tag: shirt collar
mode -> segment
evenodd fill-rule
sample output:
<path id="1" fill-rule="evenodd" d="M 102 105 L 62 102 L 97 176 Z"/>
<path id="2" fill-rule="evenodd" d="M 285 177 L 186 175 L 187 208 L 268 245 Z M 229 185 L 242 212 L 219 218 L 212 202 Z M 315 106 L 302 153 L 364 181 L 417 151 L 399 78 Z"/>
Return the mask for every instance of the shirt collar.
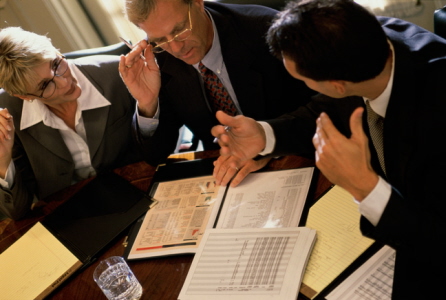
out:
<path id="1" fill-rule="evenodd" d="M 69 62 L 69 66 L 73 77 L 77 80 L 79 84 L 82 88 L 82 92 L 80 96 L 77 100 L 78 102 L 78 106 L 76 115 L 76 119 L 80 118 L 80 112 L 101 107 L 104 107 L 111 104 L 91 83 L 79 69 L 76 65 Z M 46 125 L 51 127 L 50 120 L 53 119 L 53 113 L 49 110 L 47 106 L 37 99 L 34 102 L 24 101 L 22 111 L 20 130 L 23 130 L 32 126 L 42 121 Z"/>
<path id="2" fill-rule="evenodd" d="M 392 52 L 392 61 L 391 74 L 387 85 L 384 91 L 375 99 L 370 101 L 370 105 L 374 112 L 375 112 L 380 116 L 385 118 L 386 114 L 387 107 L 389 102 L 392 89 L 393 85 L 394 74 L 395 58 L 395 53 L 394 48 L 391 42 L 388 40 L 389 45 Z M 364 100 L 371 100 L 364 97 Z"/>
<path id="3" fill-rule="evenodd" d="M 221 73 L 218 71 L 222 70 L 223 66 L 223 58 L 221 52 L 220 40 L 219 39 L 218 32 L 211 14 L 206 10 L 207 13 L 211 21 L 213 27 L 213 31 L 214 33 L 212 45 L 210 49 L 201 61 L 206 67 L 216 73 Z M 193 65 L 198 71 L 198 63 Z"/>

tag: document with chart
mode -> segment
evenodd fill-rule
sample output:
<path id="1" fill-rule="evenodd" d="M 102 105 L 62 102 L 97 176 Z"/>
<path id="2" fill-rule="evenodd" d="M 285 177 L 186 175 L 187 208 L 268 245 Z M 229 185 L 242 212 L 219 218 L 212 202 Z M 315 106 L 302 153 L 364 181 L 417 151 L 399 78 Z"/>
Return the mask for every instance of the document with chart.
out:
<path id="1" fill-rule="evenodd" d="M 241 184 L 236 187 L 224 187 L 216 186 L 213 176 L 204 176 L 161 182 L 156 185 L 156 190 L 153 194 L 153 198 L 157 200 L 158 204 L 148 211 L 137 231 L 137 235 L 129 238 L 129 245 L 124 256 L 128 259 L 137 259 L 160 256 L 189 253 L 195 253 L 200 243 L 205 230 L 209 228 L 265 228 L 298 227 L 303 209 L 306 202 L 313 176 L 314 167 L 254 173 L 249 174 Z"/>
<path id="2" fill-rule="evenodd" d="M 372 299 L 391 300 L 396 251 L 394 249 L 386 245 L 385 245 L 367 261 L 346 279 L 329 294 L 326 297 L 327 300 L 367 300 Z"/>
<path id="3" fill-rule="evenodd" d="M 293 300 L 297 298 L 304 270 L 316 238 L 316 231 L 305 227 L 292 227 L 288 228 L 262 228 L 240 229 L 210 229 L 205 232 L 202 242 L 195 256 L 179 296 L 178 300 L 225 300 L 229 299 L 236 300 Z"/>
<path id="4" fill-rule="evenodd" d="M 223 206 L 218 221 L 216 228 L 264 228 L 297 227 L 299 225 L 313 175 L 314 169 L 313 167 L 268 172 L 250 173 L 237 187 L 228 189 L 226 193 Z"/>

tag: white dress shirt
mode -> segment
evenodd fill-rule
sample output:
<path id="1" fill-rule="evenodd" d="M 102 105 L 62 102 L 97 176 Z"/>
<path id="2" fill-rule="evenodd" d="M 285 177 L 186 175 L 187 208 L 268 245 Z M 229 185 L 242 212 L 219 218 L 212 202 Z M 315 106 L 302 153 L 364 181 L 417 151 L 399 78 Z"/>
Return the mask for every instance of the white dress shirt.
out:
<path id="1" fill-rule="evenodd" d="M 212 23 L 214 33 L 213 42 L 211 48 L 201 61 L 206 67 L 214 72 L 223 84 L 230 95 L 237 109 L 237 114 L 242 114 L 241 109 L 229 78 L 229 75 L 225 66 L 221 52 L 221 47 L 217 29 L 215 25 L 214 21 L 210 13 L 206 11 Z M 153 135 L 159 123 L 159 105 L 157 112 L 153 118 L 145 118 L 138 115 L 137 121 L 140 126 L 140 131 L 143 135 L 148 136 Z M 198 67 L 199 63 L 192 65 L 200 74 L 201 79 L 201 74 Z"/>
<path id="2" fill-rule="evenodd" d="M 377 225 L 390 198 L 391 192 L 391 185 L 381 177 L 379 177 L 379 181 L 369 195 L 360 202 L 355 199 L 354 200 L 358 205 L 360 213 L 370 221 L 375 226 Z M 392 43 L 388 41 L 391 49 L 393 58 L 392 62 L 391 75 L 388 83 L 384 91 L 375 99 L 370 101 L 370 105 L 376 113 L 385 118 L 387 108 L 392 90 L 394 77 L 394 72 L 395 52 Z M 266 155 L 272 152 L 275 146 L 275 138 L 273 130 L 269 124 L 265 122 L 257 122 L 265 129 L 266 139 L 266 145 L 264 150 L 259 155 Z M 364 98 L 365 101 L 370 99 Z"/>

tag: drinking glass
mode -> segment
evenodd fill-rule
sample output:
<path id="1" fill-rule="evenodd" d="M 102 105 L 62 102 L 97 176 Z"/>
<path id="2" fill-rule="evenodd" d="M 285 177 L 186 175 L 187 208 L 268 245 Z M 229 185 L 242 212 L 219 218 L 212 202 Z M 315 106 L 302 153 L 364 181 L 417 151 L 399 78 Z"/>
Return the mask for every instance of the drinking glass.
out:
<path id="1" fill-rule="evenodd" d="M 123 258 L 119 256 L 113 256 L 101 261 L 95 270 L 93 276 L 95 281 L 109 300 L 135 300 L 140 299 L 142 292 L 142 287 L 141 285 Z"/>

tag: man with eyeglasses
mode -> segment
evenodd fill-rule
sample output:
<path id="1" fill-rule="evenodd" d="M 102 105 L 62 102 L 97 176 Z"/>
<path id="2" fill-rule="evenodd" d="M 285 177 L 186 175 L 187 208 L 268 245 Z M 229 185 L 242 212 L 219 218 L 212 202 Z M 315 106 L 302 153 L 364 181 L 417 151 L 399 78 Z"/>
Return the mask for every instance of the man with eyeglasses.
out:
<path id="1" fill-rule="evenodd" d="M 306 103 L 314 92 L 288 74 L 281 62 L 270 54 L 265 39 L 266 32 L 277 11 L 263 6 L 228 4 L 199 0 L 134 0 L 125 2 L 127 18 L 147 34 L 147 39 L 137 43 L 130 54 L 121 58 L 120 67 L 121 76 L 132 94 L 138 101 L 139 117 L 146 117 L 145 121 L 150 122 L 152 129 L 138 136 L 144 147 L 146 161 L 154 165 L 163 161 L 175 148 L 180 127 L 185 124 L 203 144 L 204 149 L 219 149 L 210 133 L 211 127 L 219 123 L 215 117 L 216 110 L 211 103 L 200 69 L 212 71 L 225 88 L 232 101 L 231 108 L 236 114 L 265 119 L 277 117 Z M 251 160 L 242 166 L 233 181 L 234 185 L 239 182 L 249 173 L 258 170 L 268 162 L 269 158 L 258 160 Z M 223 158 L 215 162 L 225 170 L 225 178 L 231 178 L 239 170 L 227 167 Z M 143 52 L 145 59 L 140 58 Z"/>
<path id="2" fill-rule="evenodd" d="M 95 175 L 102 171 L 142 160 L 132 136 L 132 121 L 136 108 L 136 103 L 121 80 L 118 70 L 119 57 L 101 56 L 86 57 L 68 61 L 52 44 L 48 37 L 25 31 L 18 27 L 10 27 L 0 30 L 0 109 L 0 213 L 15 220 L 23 217 L 32 207 L 34 200 L 39 200 L 76 182 Z"/>

